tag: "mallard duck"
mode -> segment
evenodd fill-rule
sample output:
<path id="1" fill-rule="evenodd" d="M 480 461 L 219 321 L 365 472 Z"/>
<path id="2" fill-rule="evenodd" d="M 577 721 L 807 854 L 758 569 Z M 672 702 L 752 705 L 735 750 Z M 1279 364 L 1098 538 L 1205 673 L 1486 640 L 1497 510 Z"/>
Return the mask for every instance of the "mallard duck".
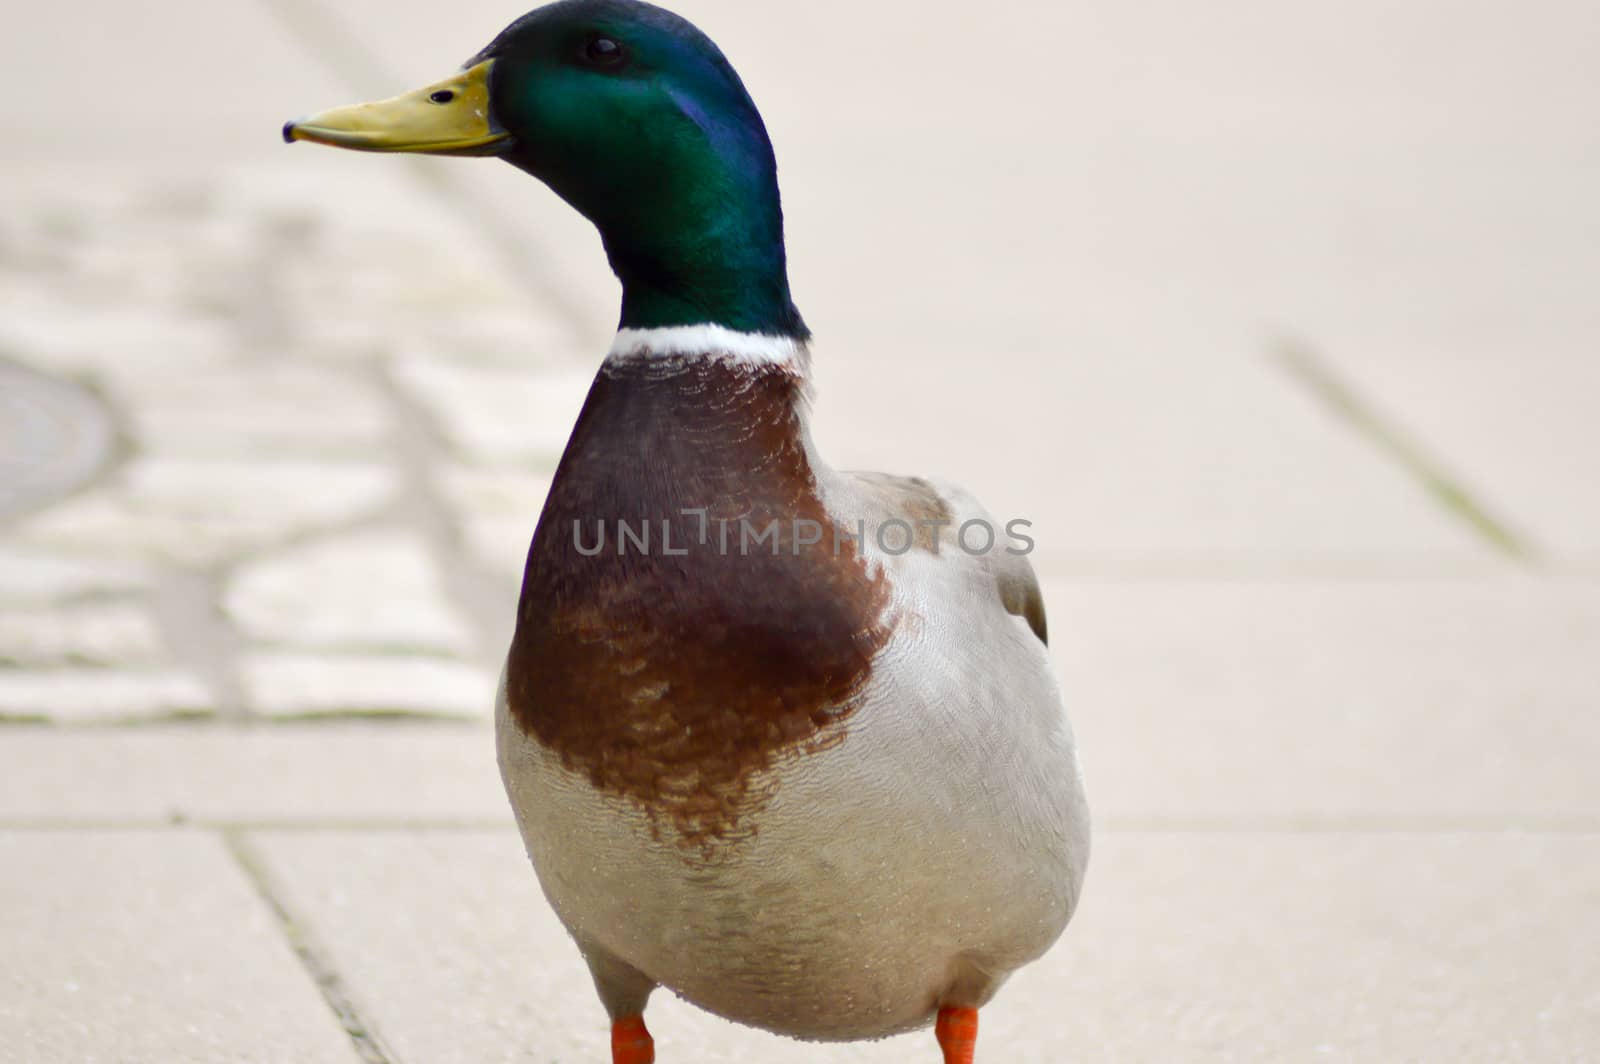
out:
<path id="1" fill-rule="evenodd" d="M 363 150 L 497 156 L 540 179 L 596 226 L 623 291 L 619 330 L 571 433 L 531 545 L 496 714 L 500 771 L 544 894 L 579 946 L 612 1024 L 613 1064 L 655 1060 L 643 1012 L 656 986 L 736 1022 L 817 1042 L 874 1039 L 933 1023 L 945 1064 L 973 1061 L 978 1012 L 1013 971 L 1041 956 L 1064 930 L 1078 899 L 1089 851 L 1089 825 L 1076 749 L 1049 659 L 1040 590 L 1024 552 L 967 493 L 939 481 L 835 471 L 818 454 L 807 427 L 809 331 L 791 299 L 775 158 L 763 121 L 736 72 L 711 40 L 680 16 L 634 0 L 563 0 L 519 18 L 451 78 L 391 100 L 335 109 L 286 125 L 285 138 Z"/>

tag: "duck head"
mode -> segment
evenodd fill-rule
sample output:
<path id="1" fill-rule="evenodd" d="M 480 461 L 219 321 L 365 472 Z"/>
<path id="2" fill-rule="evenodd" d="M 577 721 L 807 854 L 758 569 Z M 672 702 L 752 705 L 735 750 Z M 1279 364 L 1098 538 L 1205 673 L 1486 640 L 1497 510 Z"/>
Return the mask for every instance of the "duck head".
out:
<path id="1" fill-rule="evenodd" d="M 498 156 L 541 180 L 595 225 L 623 289 L 621 325 L 629 329 L 713 323 L 737 331 L 806 338 L 806 327 L 790 299 L 775 158 L 763 121 L 739 77 L 714 43 L 687 21 L 663 9 L 633 0 L 565 0 L 535 10 L 511 24 L 454 76 L 391 100 L 336 108 L 285 125 L 283 137 L 362 151 Z"/>

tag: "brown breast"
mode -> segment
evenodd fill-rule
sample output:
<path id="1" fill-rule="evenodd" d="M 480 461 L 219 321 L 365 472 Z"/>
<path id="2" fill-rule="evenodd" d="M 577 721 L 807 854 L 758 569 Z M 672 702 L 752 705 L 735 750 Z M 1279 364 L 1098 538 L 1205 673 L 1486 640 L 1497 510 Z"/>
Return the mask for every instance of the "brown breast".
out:
<path id="1" fill-rule="evenodd" d="M 508 704 L 520 727 L 599 788 L 636 802 L 690 851 L 708 855 L 754 831 L 751 814 L 769 795 L 769 769 L 778 759 L 823 749 L 841 741 L 876 652 L 888 638 L 886 579 L 873 573 L 846 540 L 838 550 L 805 453 L 799 409 L 801 381 L 784 367 L 753 367 L 709 359 L 672 358 L 607 364 L 595 381 L 558 470 L 529 554 L 508 671 Z M 821 529 L 821 543 L 796 546 L 813 528 Z M 776 540 L 751 541 L 776 521 Z"/>

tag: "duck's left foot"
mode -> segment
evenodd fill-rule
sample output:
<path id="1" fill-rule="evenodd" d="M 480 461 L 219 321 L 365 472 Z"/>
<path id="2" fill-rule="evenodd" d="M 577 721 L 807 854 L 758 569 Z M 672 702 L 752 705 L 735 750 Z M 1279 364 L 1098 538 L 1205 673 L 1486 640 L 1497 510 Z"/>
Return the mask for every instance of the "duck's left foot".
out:
<path id="1" fill-rule="evenodd" d="M 655 1057 L 652 1039 L 641 1015 L 620 1018 L 611 1025 L 612 1064 L 653 1064 Z"/>
<path id="2" fill-rule="evenodd" d="M 974 1064 L 978 1026 L 978 1010 L 971 1008 L 944 1007 L 939 1010 L 935 1027 L 935 1035 L 943 1052 L 944 1064 Z"/>

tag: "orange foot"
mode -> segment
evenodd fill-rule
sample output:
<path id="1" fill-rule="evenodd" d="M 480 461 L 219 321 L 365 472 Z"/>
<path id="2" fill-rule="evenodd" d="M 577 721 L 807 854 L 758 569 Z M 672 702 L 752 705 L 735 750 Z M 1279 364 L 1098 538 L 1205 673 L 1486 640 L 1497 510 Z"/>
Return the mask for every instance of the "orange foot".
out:
<path id="1" fill-rule="evenodd" d="M 978 1013 L 976 1009 L 944 1007 L 939 1010 L 935 1027 L 935 1034 L 944 1056 L 944 1064 L 973 1064 L 978 1028 Z"/>
<path id="2" fill-rule="evenodd" d="M 618 1020 L 613 1023 L 611 1033 L 612 1057 L 613 1064 L 653 1064 L 655 1059 L 653 1041 L 641 1016 L 636 1015 Z"/>

